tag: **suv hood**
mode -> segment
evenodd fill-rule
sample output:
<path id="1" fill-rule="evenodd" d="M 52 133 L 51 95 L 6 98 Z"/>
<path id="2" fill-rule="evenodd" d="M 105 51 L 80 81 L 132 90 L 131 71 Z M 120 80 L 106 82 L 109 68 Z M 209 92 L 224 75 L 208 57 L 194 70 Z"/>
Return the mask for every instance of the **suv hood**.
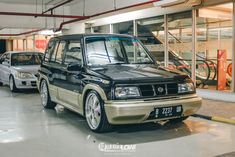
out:
<path id="1" fill-rule="evenodd" d="M 29 65 L 25 66 L 13 66 L 12 68 L 17 71 L 20 72 L 27 72 L 32 74 L 36 74 L 38 72 L 40 65 Z"/>
<path id="2" fill-rule="evenodd" d="M 92 71 L 102 76 L 107 79 L 114 80 L 112 81 L 123 83 L 127 81 L 132 83 L 137 82 L 142 82 L 163 81 L 182 81 L 189 77 L 188 76 L 188 75 L 177 70 L 172 70 L 155 65 L 151 64 L 140 65 L 136 64 L 130 64 L 124 65 L 126 64 L 123 64 L 119 65 L 108 65 L 99 67 L 95 67 L 91 68 Z"/>

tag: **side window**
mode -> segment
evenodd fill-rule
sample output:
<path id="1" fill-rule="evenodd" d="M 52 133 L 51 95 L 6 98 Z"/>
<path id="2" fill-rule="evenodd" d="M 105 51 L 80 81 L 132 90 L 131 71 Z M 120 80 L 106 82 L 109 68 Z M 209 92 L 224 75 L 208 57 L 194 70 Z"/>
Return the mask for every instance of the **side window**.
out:
<path id="1" fill-rule="evenodd" d="M 50 62 L 55 62 L 56 57 L 56 53 L 59 45 L 59 41 L 57 41 L 59 40 L 55 41 L 55 45 L 54 48 L 51 53 Z"/>
<path id="2" fill-rule="evenodd" d="M 44 60 L 47 61 L 49 61 L 52 51 L 53 52 L 55 45 L 55 41 L 54 40 L 50 40 L 47 46 L 47 48 L 45 52 L 45 56 Z"/>
<path id="3" fill-rule="evenodd" d="M 66 47 L 65 57 L 64 64 L 67 64 L 65 65 L 76 62 L 77 63 L 82 64 L 82 56 L 81 45 L 80 41 L 76 40 L 71 40 L 67 42 L 67 47 L 66 45 L 67 49 Z"/>
<path id="4" fill-rule="evenodd" d="M 10 60 L 10 54 L 9 53 L 6 55 L 6 59 L 9 60 Z"/>
<path id="5" fill-rule="evenodd" d="M 65 45 L 66 47 L 66 42 L 64 41 L 60 41 L 59 45 L 57 49 L 56 58 L 56 62 L 58 63 L 62 63 L 64 53 L 66 49 Z"/>

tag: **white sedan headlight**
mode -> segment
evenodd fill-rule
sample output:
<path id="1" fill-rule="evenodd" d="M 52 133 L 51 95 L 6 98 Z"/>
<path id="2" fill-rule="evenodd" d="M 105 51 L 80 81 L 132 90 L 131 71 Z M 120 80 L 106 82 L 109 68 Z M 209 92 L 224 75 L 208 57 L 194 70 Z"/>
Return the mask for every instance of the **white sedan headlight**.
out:
<path id="1" fill-rule="evenodd" d="M 178 93 L 187 93 L 194 92 L 195 91 L 195 87 L 193 83 L 185 83 L 181 84 L 178 84 Z"/>
<path id="2" fill-rule="evenodd" d="M 118 98 L 126 98 L 135 97 L 139 97 L 140 95 L 139 89 L 136 87 L 116 87 L 115 92 L 115 97 Z"/>
<path id="3" fill-rule="evenodd" d="M 33 74 L 26 72 L 17 72 L 16 77 L 22 79 L 27 79 L 34 78 Z"/>

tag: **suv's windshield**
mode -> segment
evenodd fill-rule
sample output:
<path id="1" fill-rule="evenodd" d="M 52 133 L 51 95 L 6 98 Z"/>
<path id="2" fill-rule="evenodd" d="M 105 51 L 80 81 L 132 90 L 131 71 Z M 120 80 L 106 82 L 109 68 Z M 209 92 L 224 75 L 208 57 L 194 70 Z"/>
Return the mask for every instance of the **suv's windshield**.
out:
<path id="1" fill-rule="evenodd" d="M 38 53 L 14 53 L 13 55 L 12 53 L 11 60 L 11 65 L 14 66 L 32 65 L 39 65 L 41 62 L 42 58 L 42 54 Z"/>
<path id="2" fill-rule="evenodd" d="M 153 61 L 146 51 L 137 39 L 129 37 L 119 37 L 115 36 L 113 37 L 92 37 L 86 38 L 86 43 L 87 57 L 88 65 L 96 65 L 115 64 L 151 64 L 154 62 Z"/>

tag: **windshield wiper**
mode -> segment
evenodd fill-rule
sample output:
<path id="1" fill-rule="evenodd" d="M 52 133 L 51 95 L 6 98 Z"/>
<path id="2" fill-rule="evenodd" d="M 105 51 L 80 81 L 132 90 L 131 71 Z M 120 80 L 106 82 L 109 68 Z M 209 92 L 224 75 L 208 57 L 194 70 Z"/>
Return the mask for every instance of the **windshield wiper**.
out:
<path id="1" fill-rule="evenodd" d="M 111 63 L 107 65 L 115 65 L 128 64 L 124 62 L 118 62 L 116 63 Z"/>
<path id="2" fill-rule="evenodd" d="M 138 63 L 130 63 L 133 64 L 155 64 L 152 62 L 140 62 Z"/>

